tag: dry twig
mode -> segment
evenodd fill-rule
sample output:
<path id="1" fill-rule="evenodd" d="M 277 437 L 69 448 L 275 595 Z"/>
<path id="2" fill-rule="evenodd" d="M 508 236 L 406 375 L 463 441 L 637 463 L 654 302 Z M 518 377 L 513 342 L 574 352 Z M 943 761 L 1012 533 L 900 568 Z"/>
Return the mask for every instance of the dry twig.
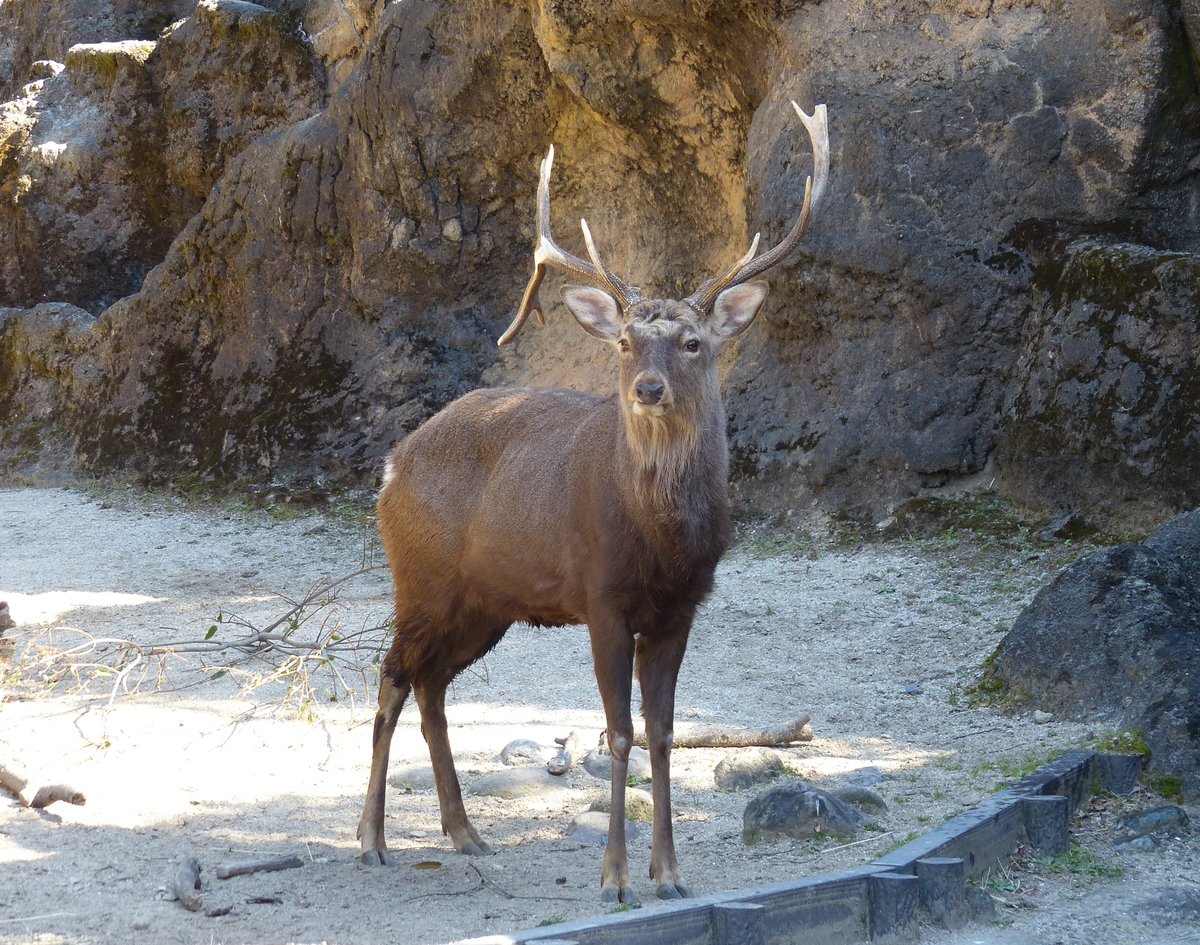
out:
<path id="1" fill-rule="evenodd" d="M 325 668 L 331 675 L 335 694 L 339 687 L 352 698 L 357 690 L 343 676 L 337 659 L 381 647 L 386 638 L 387 623 L 346 633 L 338 622 L 324 622 L 311 640 L 297 638 L 299 629 L 335 604 L 342 585 L 381 566 L 368 566 L 337 578 L 319 580 L 299 601 L 280 595 L 290 606 L 286 612 L 261 629 L 235 614 L 219 614 L 203 640 L 187 639 L 147 646 L 125 638 L 94 637 L 75 629 L 85 640 L 69 648 L 44 647 L 42 655 L 29 668 L 52 685 L 69 675 L 81 687 L 99 678 L 113 678 L 107 702 L 110 708 L 118 696 L 136 691 L 155 665 L 158 669 L 157 682 L 161 688 L 165 659 L 192 654 L 201 656 L 206 682 L 228 674 L 243 680 L 243 695 L 280 680 L 289 684 L 288 700 L 304 705 L 316 700 L 311 671 Z M 244 668 L 253 661 L 267 662 L 271 669 L 265 674 Z M 225 639 L 216 639 L 223 626 L 246 631 Z"/>
<path id="2" fill-rule="evenodd" d="M 217 866 L 215 872 L 218 879 L 228 879 L 236 876 L 251 874 L 257 872 L 268 872 L 303 867 L 303 861 L 299 855 L 290 855 L 259 860 L 245 861 Z"/>

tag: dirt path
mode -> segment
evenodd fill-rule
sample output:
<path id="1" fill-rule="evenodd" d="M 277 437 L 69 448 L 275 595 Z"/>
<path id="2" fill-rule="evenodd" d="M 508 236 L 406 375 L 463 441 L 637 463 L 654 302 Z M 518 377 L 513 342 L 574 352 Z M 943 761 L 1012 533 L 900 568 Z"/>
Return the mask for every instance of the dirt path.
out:
<path id="1" fill-rule="evenodd" d="M 286 520 L 226 508 L 189 509 L 168 500 L 49 489 L 0 488 L 0 594 L 16 618 L 14 664 L 0 664 L 0 746 L 85 790 L 89 803 L 37 815 L 0 796 L 0 944 L 126 941 L 137 935 L 167 945 L 233 942 L 435 943 L 595 914 L 601 851 L 566 836 L 567 827 L 608 785 L 577 769 L 554 791 L 515 801 L 467 796 L 473 820 L 498 855 L 476 861 L 456 855 L 442 837 L 414 708 L 403 715 L 393 751 L 393 773 L 410 788 L 389 790 L 387 829 L 400 866 L 389 871 L 358 866 L 355 832 L 367 771 L 375 676 L 370 648 L 290 676 L 264 660 L 232 664 L 232 653 L 149 658 L 126 677 L 38 679 L 64 663 L 37 660 L 100 637 L 146 644 L 235 637 L 237 620 L 261 629 L 281 616 L 321 578 L 344 575 L 378 561 L 371 532 L 316 513 Z M 877 767 L 889 811 L 854 847 L 818 839 L 746 848 L 740 837 L 742 812 L 751 795 L 716 792 L 712 775 L 720 750 L 678 750 L 673 759 L 678 851 L 692 889 L 711 892 L 864 863 L 984 797 L 1020 769 L 1102 733 L 1077 724 L 1011 719 L 967 705 L 961 694 L 1020 608 L 1050 573 L 1052 554 L 973 541 L 945 540 L 836 548 L 779 540 L 744 544 L 723 563 L 716 593 L 697 623 L 680 682 L 678 719 L 762 727 L 811 712 L 815 741 L 779 751 L 790 770 L 826 785 L 860 768 Z M 465 787 L 503 767 L 497 753 L 513 738 L 545 743 L 572 730 L 593 744 L 603 725 L 584 631 L 517 628 L 480 664 L 457 680 L 450 698 L 451 737 Z M 969 930 L 954 942 L 1155 941 L 1151 938 L 1040 938 L 1030 919 L 1073 908 L 1110 884 L 1077 887 L 1073 876 L 1051 878 L 1034 895 L 1034 875 L 999 914 L 1009 928 Z M 381 640 L 390 605 L 387 572 L 369 570 L 296 630 L 296 639 L 364 633 Z M 1190 840 L 1144 856 L 1117 885 L 1170 893 L 1200 913 L 1194 880 L 1167 882 L 1165 866 L 1200 863 Z M 190 853 L 205 866 L 204 907 L 230 906 L 223 917 L 188 912 L 161 894 L 179 859 Z M 212 875 L 218 863 L 282 853 L 301 854 L 304 868 L 221 881 Z M 653 908 L 653 887 L 645 876 L 649 834 L 646 828 L 630 848 L 636 891 Z"/>

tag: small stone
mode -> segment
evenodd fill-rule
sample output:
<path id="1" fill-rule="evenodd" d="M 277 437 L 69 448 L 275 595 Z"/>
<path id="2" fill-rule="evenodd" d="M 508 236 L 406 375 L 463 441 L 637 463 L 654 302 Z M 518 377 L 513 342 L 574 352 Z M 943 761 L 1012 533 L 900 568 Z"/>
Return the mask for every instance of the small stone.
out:
<path id="1" fill-rule="evenodd" d="M 9 606 L 7 602 L 0 601 L 0 633 L 17 626 L 11 616 Z"/>
<path id="2" fill-rule="evenodd" d="M 1126 817 L 1124 824 L 1128 837 L 1140 837 L 1163 830 L 1188 828 L 1190 821 L 1187 814 L 1181 806 L 1170 805 Z"/>
<path id="3" fill-rule="evenodd" d="M 500 760 L 507 765 L 542 764 L 554 755 L 554 751 L 539 743 L 528 739 L 516 739 L 507 744 L 500 752 Z"/>
<path id="4" fill-rule="evenodd" d="M 1052 721 L 1054 717 L 1051 713 L 1041 710 L 1035 710 L 1033 713 L 1032 718 L 1035 724 L 1046 724 Z"/>
<path id="5" fill-rule="evenodd" d="M 920 685 L 913 683 L 914 684 L 909 684 L 904 687 L 904 692 L 909 695 L 919 695 L 923 693 L 923 689 Z"/>
<path id="6" fill-rule="evenodd" d="M 885 800 L 877 793 L 867 788 L 852 784 L 834 788 L 830 792 L 840 800 L 857 808 L 864 813 L 873 814 L 884 814 L 888 809 Z"/>
<path id="7" fill-rule="evenodd" d="M 1059 512 L 1045 527 L 1038 532 L 1037 539 L 1044 543 L 1054 543 L 1066 539 L 1083 537 L 1088 533 L 1087 523 L 1073 511 L 1068 510 Z"/>
<path id="8" fill-rule="evenodd" d="M 1125 842 L 1114 845 L 1114 851 L 1120 854 L 1135 852 L 1145 852 L 1154 850 L 1157 845 L 1154 839 L 1149 836 L 1141 836 Z"/>
<path id="9" fill-rule="evenodd" d="M 597 778 L 611 781 L 611 756 L 609 752 L 598 749 L 594 749 L 585 756 L 583 762 L 584 769 Z M 631 749 L 627 769 L 627 777 L 631 777 L 649 779 L 651 774 L 649 752 L 645 749 L 636 746 Z"/>
<path id="10" fill-rule="evenodd" d="M 395 770 L 388 780 L 389 786 L 402 791 L 420 791 L 436 789 L 436 783 L 432 767 L 427 765 L 412 765 Z"/>
<path id="11" fill-rule="evenodd" d="M 886 776 L 880 769 L 874 766 L 869 766 L 856 769 L 845 776 L 844 781 L 849 785 L 867 788 L 879 786 L 885 782 Z"/>
<path id="12" fill-rule="evenodd" d="M 784 773 L 783 763 L 778 754 L 766 748 L 751 748 L 738 751 L 724 758 L 714 769 L 714 779 L 718 788 L 724 791 L 736 791 L 755 786 L 774 779 Z"/>
<path id="13" fill-rule="evenodd" d="M 134 920 L 131 925 L 131 929 L 135 931 L 145 931 L 149 929 L 151 925 L 149 919 L 140 919 Z"/>
<path id="14" fill-rule="evenodd" d="M 456 219 L 450 219 L 442 226 L 442 235 L 444 239 L 453 242 L 459 242 L 462 240 L 463 230 L 461 222 Z"/>
<path id="15" fill-rule="evenodd" d="M 642 822 L 653 822 L 653 800 L 651 795 L 646 791 L 636 788 L 626 788 L 625 798 L 627 819 Z M 589 807 L 589 811 L 608 813 L 611 809 L 611 791 L 606 791 L 596 796 Z"/>
<path id="16" fill-rule="evenodd" d="M 607 846 L 610 815 L 601 812 L 589 811 L 578 816 L 567 829 L 566 838 L 575 842 L 591 846 Z M 630 844 L 639 836 L 640 827 L 627 819 L 625 823 L 626 843 Z"/>
<path id="17" fill-rule="evenodd" d="M 474 795 L 495 797 L 509 800 L 534 796 L 565 789 L 561 779 L 556 778 L 540 767 L 524 767 L 505 770 L 485 777 L 470 787 L 469 792 Z"/>
<path id="18" fill-rule="evenodd" d="M 850 837 L 868 820 L 862 813 L 827 792 L 811 788 L 801 782 L 774 787 L 758 795 L 746 807 L 743 818 L 743 839 L 747 846 L 763 840 L 771 840 L 787 837 L 804 839 L 816 834 L 825 834 L 845 839 Z"/>

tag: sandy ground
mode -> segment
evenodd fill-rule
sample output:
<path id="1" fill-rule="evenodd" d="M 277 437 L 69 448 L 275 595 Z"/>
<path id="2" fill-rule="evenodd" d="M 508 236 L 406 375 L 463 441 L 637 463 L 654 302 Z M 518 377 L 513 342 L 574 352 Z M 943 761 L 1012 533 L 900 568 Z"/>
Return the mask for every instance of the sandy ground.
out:
<path id="1" fill-rule="evenodd" d="M 517 801 L 467 795 L 468 811 L 496 856 L 463 858 L 442 837 L 415 706 L 405 710 L 392 749 L 393 774 L 408 787 L 389 791 L 386 830 L 399 865 L 389 870 L 360 866 L 355 832 L 367 775 L 377 660 L 390 607 L 387 571 L 367 570 L 304 610 L 289 639 L 359 641 L 327 663 L 289 664 L 236 652 L 148 654 L 124 676 L 107 670 L 122 640 L 144 647 L 182 641 L 226 642 L 277 621 L 318 582 L 381 563 L 369 525 L 328 514 L 276 515 L 140 495 L 0 487 L 0 594 L 17 622 L 0 657 L 0 757 L 71 783 L 87 794 L 87 806 L 55 805 L 40 815 L 0 794 L 0 943 L 90 943 L 138 939 L 176 945 L 224 942 L 438 943 L 596 914 L 601 851 L 567 836 L 567 828 L 608 786 L 577 767 L 552 791 Z M 753 792 L 717 792 L 712 769 L 727 754 L 715 749 L 677 750 L 672 760 L 677 844 L 686 877 L 696 892 L 713 892 L 863 864 L 978 801 L 1027 767 L 1105 733 L 1058 719 L 1042 724 L 970 706 L 963 692 L 1022 606 L 1064 560 L 1063 549 L 951 535 L 923 541 L 836 543 L 760 535 L 746 537 L 721 566 L 717 590 L 696 624 L 680 681 L 678 720 L 762 728 L 811 712 L 814 741 L 778 751 L 790 770 L 825 787 L 866 766 L 881 770 L 888 812 L 853 844 L 816 839 L 744 846 L 741 815 Z M 1058 872 L 1028 860 L 989 881 L 1000 903 L 996 922 L 928 941 L 965 943 L 1200 941 L 1197 843 L 1186 835 L 1145 854 L 1118 857 L 1110 851 L 1117 809 L 1102 808 L 1082 819 L 1078 837 L 1097 852 L 1096 867 Z M 456 682 L 449 699 L 451 738 L 465 788 L 503 767 L 497 755 L 512 738 L 548 744 L 572 730 L 593 745 L 604 727 L 584 630 L 514 628 L 496 650 Z M 204 865 L 203 911 L 189 912 L 163 895 L 179 861 L 189 854 Z M 301 869 L 217 880 L 217 864 L 292 852 L 303 857 Z M 656 908 L 647 866 L 649 833 L 645 824 L 630 848 L 635 888 L 647 908 Z M 1121 804 L 1151 806 L 1162 801 L 1146 795 Z"/>

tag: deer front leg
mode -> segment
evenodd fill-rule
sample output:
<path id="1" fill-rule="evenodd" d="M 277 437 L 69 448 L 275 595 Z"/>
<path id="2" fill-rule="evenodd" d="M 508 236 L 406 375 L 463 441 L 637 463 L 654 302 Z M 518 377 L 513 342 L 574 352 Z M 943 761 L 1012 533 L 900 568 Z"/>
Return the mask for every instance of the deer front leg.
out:
<path id="1" fill-rule="evenodd" d="M 384 834 L 384 807 L 390 746 L 395 728 L 404 703 L 410 691 L 410 685 L 402 675 L 389 672 L 385 661 L 384 672 L 380 675 L 379 706 L 374 723 L 372 739 L 372 759 L 367 790 L 358 830 L 361 847 L 361 861 L 368 865 L 390 865 Z"/>
<path id="2" fill-rule="evenodd" d="M 673 738 L 673 721 L 676 681 L 687 641 L 689 627 L 685 624 L 681 631 L 669 631 L 660 636 L 639 636 L 636 653 L 652 775 L 653 829 L 650 875 L 656 884 L 656 894 L 661 899 L 678 899 L 692 896 L 691 890 L 683 881 L 677 861 L 673 838 L 670 775 L 670 755 Z"/>
<path id="3" fill-rule="evenodd" d="M 608 838 L 602 869 L 601 902 L 608 904 L 637 904 L 629 878 L 625 828 L 625 794 L 629 755 L 633 742 L 633 734 L 630 705 L 632 684 L 633 639 L 622 624 L 615 623 L 590 626 L 595 672 L 606 716 L 608 742 L 612 761 L 611 803 Z"/>
<path id="4" fill-rule="evenodd" d="M 447 682 L 435 684 L 421 684 L 413 687 L 421 714 L 421 729 L 429 750 L 439 801 L 443 833 L 448 836 L 458 852 L 468 855 L 488 855 L 493 851 L 482 839 L 467 817 L 448 737 L 445 709 L 445 693 Z"/>

